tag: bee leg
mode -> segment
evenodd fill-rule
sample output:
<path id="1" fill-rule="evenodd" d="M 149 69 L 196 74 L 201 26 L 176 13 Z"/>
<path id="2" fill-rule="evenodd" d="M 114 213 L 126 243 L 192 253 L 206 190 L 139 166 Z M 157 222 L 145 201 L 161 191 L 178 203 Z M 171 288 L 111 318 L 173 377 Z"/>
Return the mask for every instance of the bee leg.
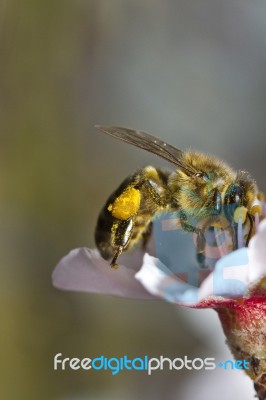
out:
<path id="1" fill-rule="evenodd" d="M 116 263 L 118 257 L 120 256 L 124 248 L 122 245 L 120 246 L 118 246 L 115 251 L 113 258 L 110 264 L 110 265 L 112 269 L 116 269 L 120 266 Z"/>
<path id="2" fill-rule="evenodd" d="M 147 180 L 145 180 L 140 183 L 139 186 L 139 187 L 143 186 L 147 189 L 150 196 L 152 200 L 157 206 L 161 207 L 165 207 L 167 206 L 167 202 L 165 198 L 159 193 L 157 187 L 157 183 L 155 182 L 151 179 Z"/>
<path id="3" fill-rule="evenodd" d="M 134 218 L 130 218 L 126 220 L 117 220 L 113 223 L 111 235 L 112 237 L 112 246 L 114 249 L 114 254 L 112 260 L 110 264 L 111 268 L 116 269 L 120 266 L 116 263 L 117 259 L 121 254 L 126 247 L 127 246 L 132 234 L 134 226 Z"/>
<path id="4" fill-rule="evenodd" d="M 197 249 L 196 257 L 199 264 L 201 268 L 206 268 L 205 261 L 205 256 L 204 251 L 206 243 L 204 235 L 202 231 L 203 230 L 198 229 L 194 232 L 197 234 L 197 240 L 196 251 Z"/>
<path id="5" fill-rule="evenodd" d="M 204 253 L 206 242 L 204 235 L 202 230 L 194 226 L 187 222 L 187 220 L 182 217 L 180 219 L 181 227 L 187 232 L 195 233 L 197 235 L 196 246 L 196 258 L 198 263 L 201 268 L 206 268 L 205 261 L 205 257 Z"/>

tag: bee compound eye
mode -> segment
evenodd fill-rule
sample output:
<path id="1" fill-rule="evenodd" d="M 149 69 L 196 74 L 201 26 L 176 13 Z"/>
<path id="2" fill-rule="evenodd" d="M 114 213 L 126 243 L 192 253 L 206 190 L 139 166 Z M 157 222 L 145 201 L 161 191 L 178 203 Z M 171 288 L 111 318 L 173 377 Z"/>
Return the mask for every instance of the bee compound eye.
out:
<path id="1" fill-rule="evenodd" d="M 234 214 L 236 209 L 241 207 L 242 205 L 243 207 L 244 194 L 242 188 L 237 184 L 232 184 L 232 185 L 228 187 L 224 200 L 224 207 L 225 215 L 229 218 L 234 218 Z"/>
<path id="2" fill-rule="evenodd" d="M 229 204 L 242 205 L 243 199 L 243 192 L 242 188 L 238 185 L 236 184 L 232 184 L 227 190 L 227 192 L 225 198 L 225 203 Z"/>

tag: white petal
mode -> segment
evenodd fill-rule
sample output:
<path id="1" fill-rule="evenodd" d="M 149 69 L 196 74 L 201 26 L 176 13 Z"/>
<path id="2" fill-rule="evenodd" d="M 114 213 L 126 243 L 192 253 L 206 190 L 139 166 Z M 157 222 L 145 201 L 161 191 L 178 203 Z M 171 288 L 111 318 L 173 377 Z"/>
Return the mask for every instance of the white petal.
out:
<path id="1" fill-rule="evenodd" d="M 197 303 L 198 299 L 198 288 L 192 286 L 188 284 L 180 279 L 175 275 L 164 265 L 160 262 L 157 258 L 153 257 L 146 253 L 144 257 L 143 264 L 140 270 L 136 275 L 136 277 L 149 292 L 166 300 L 167 301 L 175 303 L 193 304 Z"/>
<path id="2" fill-rule="evenodd" d="M 202 283 L 199 292 L 199 299 L 203 300 L 210 296 L 215 297 L 219 296 L 226 297 L 237 297 L 246 295 L 248 291 L 248 277 L 249 259 L 248 248 L 241 248 L 223 257 L 217 262 L 213 271 Z"/>
<path id="3" fill-rule="evenodd" d="M 157 259 L 145 254 L 142 268 L 136 275 L 136 279 L 138 279 L 149 292 L 168 301 L 189 306 L 195 306 L 201 301 L 207 298 L 217 299 L 217 302 L 222 300 L 222 296 L 237 297 L 245 295 L 248 290 L 248 262 L 247 249 L 243 248 L 224 257 L 218 261 L 213 272 L 209 274 L 202 283 L 200 287 L 193 286 L 180 279 L 175 275 L 164 265 Z"/>
<path id="4" fill-rule="evenodd" d="M 264 276 L 266 276 L 266 219 L 259 224 L 257 233 L 251 240 L 248 248 L 242 248 L 231 253 L 222 258 L 216 263 L 214 272 L 205 279 L 200 290 L 200 299 L 203 299 L 210 295 L 221 296 L 243 296 L 247 294 L 249 286 L 255 283 Z"/>
<path id="5" fill-rule="evenodd" d="M 103 259 L 97 250 L 92 250 L 85 248 L 79 248 L 73 250 L 59 262 L 52 274 L 53 285 L 58 288 L 68 290 L 80 291 L 85 292 L 102 293 L 131 298 L 148 299 L 154 298 L 134 277 L 135 271 L 122 265 L 116 270 L 111 269 L 108 262 Z M 127 257 L 134 263 L 134 254 Z M 136 252 L 137 262 L 140 262 L 140 255 Z M 126 256 L 124 256 L 124 261 L 127 261 Z"/>
<path id="6" fill-rule="evenodd" d="M 266 220 L 263 220 L 259 225 L 257 234 L 251 239 L 249 246 L 250 263 L 249 274 L 249 281 L 254 282 L 258 280 L 264 276 L 266 276 Z"/>

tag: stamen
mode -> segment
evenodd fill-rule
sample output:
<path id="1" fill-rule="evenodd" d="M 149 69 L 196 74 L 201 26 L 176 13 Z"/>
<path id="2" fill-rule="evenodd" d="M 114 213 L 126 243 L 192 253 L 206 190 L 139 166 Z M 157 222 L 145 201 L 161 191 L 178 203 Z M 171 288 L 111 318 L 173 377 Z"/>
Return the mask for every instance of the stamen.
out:
<path id="1" fill-rule="evenodd" d="M 239 206 L 235 209 L 234 214 L 234 221 L 237 225 L 239 221 L 240 218 L 242 221 L 243 224 L 246 220 L 247 215 L 247 211 L 248 211 L 246 207 L 242 206 Z"/>
<path id="2" fill-rule="evenodd" d="M 263 203 L 265 202 L 260 201 L 260 204 L 256 204 L 252 206 L 251 210 L 251 214 L 253 214 L 255 219 L 255 232 L 257 232 L 259 223 L 260 221 L 260 216 L 263 215 Z"/>
<path id="3" fill-rule="evenodd" d="M 222 231 L 222 229 L 215 226 L 214 227 L 215 238 L 217 245 L 217 247 L 220 253 L 221 258 L 222 257 L 226 255 L 228 253 L 227 248 L 225 242 L 222 238 L 223 229 Z"/>
<path id="4" fill-rule="evenodd" d="M 262 207 L 261 205 L 262 203 L 258 204 L 254 204 L 251 209 L 251 214 L 255 216 L 256 213 L 260 215 L 262 214 Z"/>
<path id="5" fill-rule="evenodd" d="M 265 217 L 266 217 L 266 202 L 262 201 L 262 216 Z"/>
<path id="6" fill-rule="evenodd" d="M 237 225 L 237 248 L 239 249 L 243 247 L 244 247 L 244 233 L 243 224 L 245 223 L 247 216 L 247 208 L 243 206 L 240 206 L 236 208 L 234 214 L 234 221 Z"/>
<path id="7" fill-rule="evenodd" d="M 260 220 L 260 218 L 259 213 L 255 213 L 255 232 L 257 233 Z"/>
<path id="8" fill-rule="evenodd" d="M 266 196 L 263 192 L 259 192 L 257 196 L 257 201 L 258 199 L 259 204 L 261 207 L 261 215 L 264 217 L 266 217 Z"/>
<path id="9" fill-rule="evenodd" d="M 254 218 L 251 213 L 247 213 L 247 214 L 249 221 L 249 229 L 247 234 L 245 246 L 247 247 L 251 238 L 253 232 L 254 222 Z"/>
<path id="10" fill-rule="evenodd" d="M 243 222 L 241 216 L 238 221 L 237 232 L 237 244 L 239 250 L 241 248 L 244 247 L 244 241 L 243 224 L 242 226 Z"/>

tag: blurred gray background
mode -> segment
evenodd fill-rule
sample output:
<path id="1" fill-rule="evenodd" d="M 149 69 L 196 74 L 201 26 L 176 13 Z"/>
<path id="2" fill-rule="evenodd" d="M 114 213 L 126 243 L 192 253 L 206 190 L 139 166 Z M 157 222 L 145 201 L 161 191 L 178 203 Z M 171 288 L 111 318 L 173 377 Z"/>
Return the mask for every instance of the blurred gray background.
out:
<path id="1" fill-rule="evenodd" d="M 146 130 L 182 149 L 190 147 L 215 154 L 235 167 L 249 170 L 262 190 L 266 189 L 265 177 L 266 33 L 266 3 L 261 1 L 233 0 L 112 0 L 16 1 L 0 0 L 0 225 L 1 229 L 0 252 L 1 261 L 0 300 L 1 325 L 0 334 L 1 373 L 0 396 L 5 399 L 100 400 L 166 399 L 170 400 L 253 399 L 252 385 L 241 371 L 177 372 L 159 372 L 150 377 L 141 372 L 124 372 L 114 377 L 108 372 L 53 371 L 53 356 L 59 352 L 68 357 L 105 356 L 158 356 L 181 357 L 186 354 L 191 357 L 219 357 L 224 360 L 230 357 L 215 313 L 211 310 L 202 311 L 177 308 L 164 303 L 126 300 L 108 296 L 60 292 L 51 286 L 51 273 L 58 260 L 72 248 L 83 246 L 94 247 L 93 233 L 97 215 L 107 197 L 125 177 L 137 167 L 148 164 L 168 166 L 164 162 L 147 153 L 108 138 L 94 129 L 94 124 L 122 125 Z"/>

